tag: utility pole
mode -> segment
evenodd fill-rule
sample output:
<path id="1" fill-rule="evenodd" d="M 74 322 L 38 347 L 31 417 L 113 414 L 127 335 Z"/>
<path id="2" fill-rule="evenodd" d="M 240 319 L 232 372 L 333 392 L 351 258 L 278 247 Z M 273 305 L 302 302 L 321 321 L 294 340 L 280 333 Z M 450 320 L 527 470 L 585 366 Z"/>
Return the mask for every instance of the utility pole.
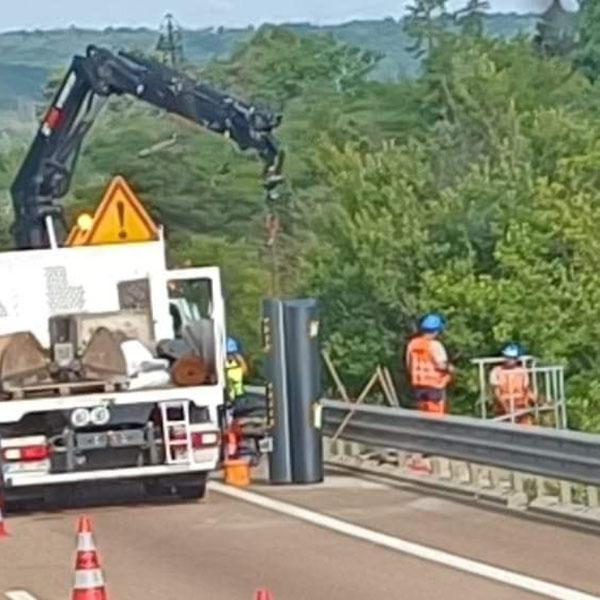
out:
<path id="1" fill-rule="evenodd" d="M 171 13 L 167 13 L 160 28 L 160 36 L 155 49 L 161 54 L 163 62 L 167 62 L 170 66 L 174 68 L 182 64 L 184 60 L 183 43 L 183 38 L 182 29 L 176 21 Z"/>

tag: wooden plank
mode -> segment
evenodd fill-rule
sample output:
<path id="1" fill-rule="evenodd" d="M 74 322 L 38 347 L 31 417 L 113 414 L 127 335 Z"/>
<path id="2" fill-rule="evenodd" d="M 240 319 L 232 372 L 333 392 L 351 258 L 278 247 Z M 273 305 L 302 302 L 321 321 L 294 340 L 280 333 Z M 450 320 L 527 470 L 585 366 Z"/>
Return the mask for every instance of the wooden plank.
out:
<path id="1" fill-rule="evenodd" d="M 98 381 L 58 382 L 46 383 L 20 387 L 7 385 L 4 386 L 4 392 L 13 399 L 22 399 L 33 396 L 58 395 L 62 397 L 84 393 L 88 393 L 96 391 L 101 392 L 113 392 L 119 389 L 123 389 L 125 380 L 117 382 L 110 382 L 98 380 Z"/>

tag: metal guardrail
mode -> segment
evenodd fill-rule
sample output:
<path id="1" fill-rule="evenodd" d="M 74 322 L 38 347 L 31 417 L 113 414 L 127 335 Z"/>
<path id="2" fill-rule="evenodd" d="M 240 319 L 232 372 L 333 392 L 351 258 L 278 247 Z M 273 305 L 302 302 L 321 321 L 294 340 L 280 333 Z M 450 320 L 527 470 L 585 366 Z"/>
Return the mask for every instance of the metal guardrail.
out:
<path id="1" fill-rule="evenodd" d="M 489 422 L 454 416 L 430 416 L 403 409 L 374 406 L 358 406 L 339 401 L 323 400 L 322 426 L 324 435 L 333 437 L 343 423 L 347 421 L 340 437 L 345 440 L 360 443 L 370 447 L 390 448 L 445 457 L 568 481 L 580 482 L 590 485 L 600 485 L 600 436 L 576 432 L 555 430 Z"/>

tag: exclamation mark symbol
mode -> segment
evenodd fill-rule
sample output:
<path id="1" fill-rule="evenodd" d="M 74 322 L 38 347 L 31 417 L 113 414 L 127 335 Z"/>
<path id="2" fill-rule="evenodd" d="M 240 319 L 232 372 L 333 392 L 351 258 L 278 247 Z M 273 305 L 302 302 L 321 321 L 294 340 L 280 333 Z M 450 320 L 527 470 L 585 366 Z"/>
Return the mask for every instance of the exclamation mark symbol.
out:
<path id="1" fill-rule="evenodd" d="M 117 201 L 117 209 L 119 222 L 119 226 L 120 230 L 118 235 L 120 239 L 124 239 L 128 237 L 124 227 L 124 215 L 125 207 L 123 201 Z"/>

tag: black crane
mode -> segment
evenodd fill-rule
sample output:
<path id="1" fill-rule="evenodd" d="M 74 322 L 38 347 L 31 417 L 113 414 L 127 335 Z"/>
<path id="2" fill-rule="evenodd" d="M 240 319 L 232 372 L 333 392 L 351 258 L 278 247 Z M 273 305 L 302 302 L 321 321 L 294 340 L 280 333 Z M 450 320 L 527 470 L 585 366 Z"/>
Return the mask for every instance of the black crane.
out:
<path id="1" fill-rule="evenodd" d="M 281 172 L 283 156 L 273 135 L 281 120 L 281 115 L 235 98 L 163 65 L 124 52 L 114 53 L 106 49 L 90 46 L 84 56 L 76 56 L 39 128 L 11 188 L 14 215 L 13 234 L 16 247 L 20 249 L 38 249 L 50 246 L 50 228 L 58 233 L 59 241 L 64 238 L 66 227 L 61 199 L 68 192 L 83 141 L 105 100 L 112 95 L 131 95 L 169 112 L 177 114 L 210 130 L 231 138 L 241 150 L 254 149 L 264 161 L 264 181 L 268 199 L 276 197 L 275 189 L 282 181 Z"/>

